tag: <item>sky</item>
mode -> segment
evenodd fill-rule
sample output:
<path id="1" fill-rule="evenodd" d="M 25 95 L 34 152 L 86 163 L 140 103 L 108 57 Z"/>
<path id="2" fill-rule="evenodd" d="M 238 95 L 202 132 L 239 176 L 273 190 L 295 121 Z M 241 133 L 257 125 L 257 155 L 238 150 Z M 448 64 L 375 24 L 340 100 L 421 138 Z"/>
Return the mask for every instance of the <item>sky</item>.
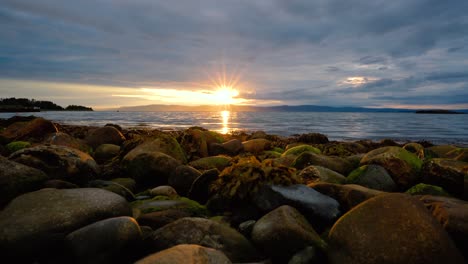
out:
<path id="1" fill-rule="evenodd" d="M 468 1 L 464 0 L 268 0 L 204 0 L 200 1 L 186 0 L 86 0 L 74 1 L 52 0 L 0 0 L 0 97 L 22 97 L 53 101 L 59 105 L 80 104 L 100 109 L 112 107 L 157 104 L 174 104 L 197 105 L 225 103 L 259 105 L 300 105 L 355 106 L 368 107 L 468 109 Z"/>

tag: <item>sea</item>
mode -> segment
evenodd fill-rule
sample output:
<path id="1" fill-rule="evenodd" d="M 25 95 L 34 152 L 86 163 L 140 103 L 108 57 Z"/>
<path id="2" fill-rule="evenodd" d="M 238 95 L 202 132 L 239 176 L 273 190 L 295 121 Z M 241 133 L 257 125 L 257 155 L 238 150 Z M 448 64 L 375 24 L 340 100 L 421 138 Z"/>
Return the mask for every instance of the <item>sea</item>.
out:
<path id="1" fill-rule="evenodd" d="M 349 141 L 368 139 L 376 141 L 384 139 L 391 139 L 398 142 L 419 141 L 425 140 L 437 144 L 451 144 L 463 147 L 468 147 L 468 114 L 423 114 L 394 112 L 390 113 L 360 112 L 234 112 L 230 111 L 208 112 L 135 112 L 113 111 L 76 112 L 66 111 L 45 111 L 32 113 L 0 113 L 0 118 L 8 118 L 15 115 L 31 115 L 40 116 L 58 123 L 73 125 L 102 126 L 110 123 L 119 125 L 125 128 L 130 128 L 170 130 L 181 130 L 194 126 L 199 126 L 222 133 L 263 131 L 267 133 L 282 136 L 291 136 L 295 134 L 312 133 L 321 133 L 327 135 L 330 140 Z"/>

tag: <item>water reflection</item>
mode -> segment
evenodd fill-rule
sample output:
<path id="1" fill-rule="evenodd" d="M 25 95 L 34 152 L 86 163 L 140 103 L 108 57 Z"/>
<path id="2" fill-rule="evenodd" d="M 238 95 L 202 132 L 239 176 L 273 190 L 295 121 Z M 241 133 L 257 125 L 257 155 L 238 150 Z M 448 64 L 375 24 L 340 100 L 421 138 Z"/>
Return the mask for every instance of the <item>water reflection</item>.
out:
<path id="1" fill-rule="evenodd" d="M 231 115 L 230 111 L 224 110 L 226 111 L 221 111 L 222 123 L 221 133 L 223 134 L 227 134 L 229 131 L 229 123 L 230 115 Z"/>

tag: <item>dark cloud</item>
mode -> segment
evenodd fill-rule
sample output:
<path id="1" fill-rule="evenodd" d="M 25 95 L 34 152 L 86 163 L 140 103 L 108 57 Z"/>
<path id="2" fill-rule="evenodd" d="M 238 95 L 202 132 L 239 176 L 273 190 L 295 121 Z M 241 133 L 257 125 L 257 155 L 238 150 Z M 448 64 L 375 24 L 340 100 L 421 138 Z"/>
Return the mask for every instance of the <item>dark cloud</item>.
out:
<path id="1" fill-rule="evenodd" d="M 382 93 L 412 93 L 405 102 L 419 103 L 425 95 L 421 91 L 431 90 L 435 101 L 439 100 L 435 95 L 467 83 L 466 64 L 468 37 L 468 0 L 442 1 L 438 0 L 352 1 L 327 0 L 253 1 L 244 0 L 164 1 L 145 0 L 135 1 L 115 0 L 111 1 L 3 0 L 0 9 L 0 78 L 30 79 L 136 87 L 165 83 L 200 83 L 212 78 L 225 67 L 229 75 L 238 75 L 242 83 L 256 93 L 241 93 L 251 99 L 280 100 L 289 103 L 325 102 L 332 104 L 350 103 L 373 105 L 379 100 L 383 100 Z M 363 82 L 352 87 L 343 86 L 347 78 L 362 78 Z M 367 102 L 359 97 L 369 93 Z M 385 97 L 390 102 L 395 97 Z"/>

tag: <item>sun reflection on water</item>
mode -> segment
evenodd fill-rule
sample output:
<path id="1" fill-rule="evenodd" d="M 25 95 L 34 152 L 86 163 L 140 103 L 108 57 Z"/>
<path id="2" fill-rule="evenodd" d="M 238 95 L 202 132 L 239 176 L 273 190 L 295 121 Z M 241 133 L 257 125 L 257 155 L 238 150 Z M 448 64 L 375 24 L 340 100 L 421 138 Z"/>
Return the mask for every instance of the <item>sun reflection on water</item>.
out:
<path id="1" fill-rule="evenodd" d="M 221 133 L 223 134 L 227 134 L 229 131 L 229 123 L 230 115 L 231 115 L 230 111 L 224 110 L 225 111 L 221 111 L 222 123 Z"/>

